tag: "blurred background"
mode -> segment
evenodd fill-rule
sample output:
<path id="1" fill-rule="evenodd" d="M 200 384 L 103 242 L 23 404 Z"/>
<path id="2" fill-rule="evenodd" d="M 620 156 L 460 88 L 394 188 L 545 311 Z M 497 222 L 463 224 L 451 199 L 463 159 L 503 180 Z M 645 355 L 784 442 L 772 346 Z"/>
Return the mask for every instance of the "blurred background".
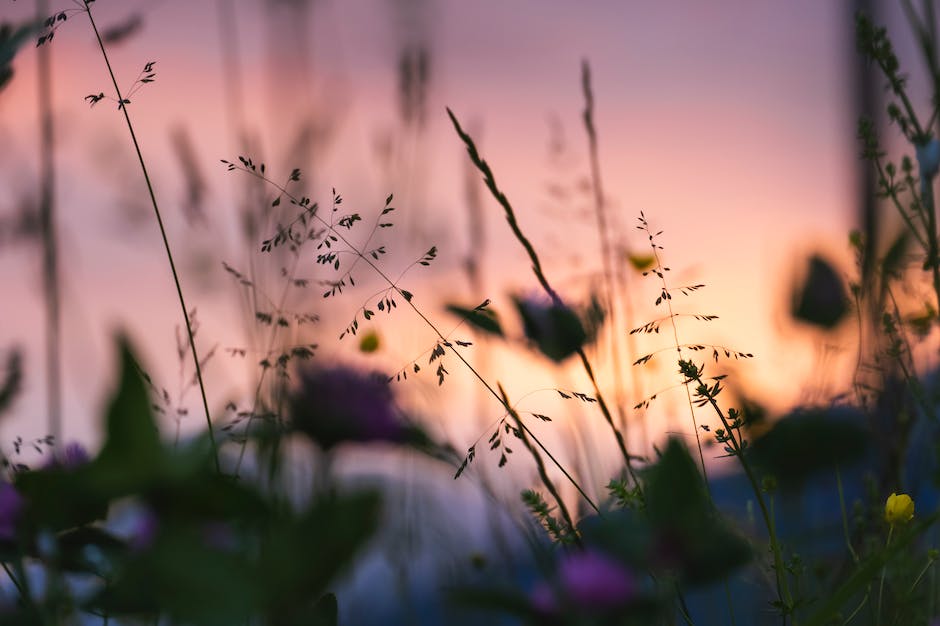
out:
<path id="1" fill-rule="evenodd" d="M 415 296 L 417 306 L 446 332 L 460 323 L 444 305 L 474 306 L 490 298 L 514 341 L 487 340 L 463 326 L 451 337 L 475 342 L 465 353 L 490 381 L 500 381 L 522 410 L 553 416 L 532 428 L 597 492 L 618 467 L 615 445 L 594 407 L 561 401 L 554 388 L 591 392 L 577 364 L 555 365 L 525 346 L 510 298 L 538 293 L 528 261 L 466 155 L 444 109 L 450 106 L 487 158 L 560 293 L 572 303 L 587 303 L 602 287 L 602 263 L 582 87 L 582 62 L 589 62 L 609 255 L 622 290 L 612 320 L 592 350 L 604 389 L 622 394 L 630 448 L 643 455 L 668 432 L 695 440 L 671 358 L 655 358 L 641 368 L 630 367 L 634 359 L 672 345 L 671 332 L 630 337 L 626 332 L 664 314 L 653 305 L 660 288 L 637 271 L 650 251 L 646 235 L 635 228 L 641 210 L 657 236 L 672 285 L 706 285 L 674 305 L 685 312 L 719 317 L 711 322 L 680 321 L 679 339 L 754 354 L 754 359 L 721 361 L 710 373 L 732 373 L 729 388 L 780 413 L 795 405 L 824 401 L 850 392 L 859 332 L 850 319 L 828 332 L 801 325 L 790 316 L 793 290 L 805 278 L 808 257 L 817 253 L 846 281 L 857 276 L 848 232 L 864 223 L 866 181 L 855 134 L 857 116 L 879 110 L 880 82 L 868 76 L 853 43 L 855 2 L 622 3 L 502 2 L 282 0 L 98 1 L 93 6 L 120 84 L 126 92 L 151 60 L 157 80 L 134 91 L 129 109 L 152 176 L 190 308 L 195 310 L 211 409 L 218 424 L 228 423 L 253 394 L 270 329 L 259 326 L 255 313 L 284 299 L 285 310 L 319 320 L 292 328 L 283 345 L 317 345 L 315 358 L 349 362 L 394 375 L 418 362 L 424 369 L 397 386 L 409 411 L 461 451 L 488 437 L 502 410 L 451 356 L 443 386 L 426 364 L 436 336 L 404 307 L 360 323 L 359 336 L 337 339 L 359 308 L 376 300 L 385 286 L 364 271 L 355 272 L 357 288 L 324 300 L 314 253 L 262 255 L 260 244 L 291 218 L 290 206 L 271 213 L 275 190 L 219 163 L 243 155 L 264 163 L 271 178 L 283 183 L 294 167 L 304 172 L 296 191 L 329 209 L 334 191 L 342 196 L 341 213 L 361 213 L 360 244 L 391 193 L 395 228 L 381 230 L 367 245 L 387 247 L 381 266 Z M 54 128 L 52 199 L 61 302 L 61 436 L 96 447 L 101 405 L 114 375 L 113 333 L 129 333 L 158 389 L 168 433 L 198 431 L 204 424 L 188 356 L 179 351 L 181 312 L 128 131 L 113 99 L 90 107 L 84 96 L 111 92 L 109 77 L 84 14 L 71 12 L 49 45 L 21 50 L 0 105 L 0 350 L 23 349 L 23 390 L 0 426 L 0 447 L 49 434 L 41 211 L 44 175 L 39 124 L 46 106 Z M 431 473 L 448 482 L 454 469 L 353 451 L 348 464 L 419 481 Z M 889 28 L 904 67 L 921 72 L 901 10 L 887 2 L 867 6 Z M 0 21 L 21 24 L 35 18 L 35 2 L 4 2 Z M 505 468 L 523 475 L 496 488 L 512 495 L 533 473 L 526 458 Z M 483 446 L 470 472 L 493 472 L 497 457 Z M 39 53 L 48 54 L 51 90 L 40 96 Z M 310 286 L 284 290 L 284 269 Z M 430 267 L 412 266 L 433 245 L 438 253 Z M 630 408 L 656 393 L 648 411 Z M 376 346 L 362 345 L 359 338 L 373 332 Z M 50 14 L 73 6 L 49 2 Z M 247 290 L 234 273 L 252 278 Z"/>

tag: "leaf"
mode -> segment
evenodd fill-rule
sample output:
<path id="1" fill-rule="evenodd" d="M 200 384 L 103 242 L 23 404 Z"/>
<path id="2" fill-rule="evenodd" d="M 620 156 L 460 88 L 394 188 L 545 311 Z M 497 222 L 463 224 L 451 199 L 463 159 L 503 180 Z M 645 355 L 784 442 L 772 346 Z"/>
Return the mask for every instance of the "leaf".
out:
<path id="1" fill-rule="evenodd" d="M 137 473 L 145 468 L 158 466 L 162 453 L 157 427 L 152 414 L 148 392 L 141 379 L 138 366 L 126 338 L 122 337 L 118 341 L 120 352 L 121 372 L 119 385 L 106 414 L 106 441 L 97 460 L 104 466 L 110 466 L 114 471 L 124 473 Z"/>
<path id="2" fill-rule="evenodd" d="M 799 409 L 780 419 L 762 436 L 751 443 L 748 454 L 753 461 L 775 476 L 783 488 L 799 489 L 819 473 L 850 464 L 860 459 L 872 445 L 864 414 L 847 406 L 820 409 Z"/>
<path id="3" fill-rule="evenodd" d="M 454 304 L 447 304 L 446 310 L 466 321 L 477 329 L 487 333 L 502 337 L 504 335 L 496 313 L 492 309 L 478 307 L 473 309 L 468 308 Z"/>
<path id="4" fill-rule="evenodd" d="M 570 308 L 562 304 L 535 302 L 516 297 L 513 301 L 522 320 L 526 337 L 533 342 L 541 353 L 557 363 L 561 362 L 579 350 L 588 338 L 579 316 Z"/>
<path id="5" fill-rule="evenodd" d="M 793 296 L 792 316 L 796 319 L 816 326 L 824 330 L 833 330 L 848 312 L 848 299 L 844 282 L 832 265 L 817 254 L 809 258 L 807 274 L 803 284 L 794 291 Z"/>
<path id="6" fill-rule="evenodd" d="M 751 551 L 745 539 L 741 537 L 722 519 L 712 503 L 703 480 L 687 448 L 677 438 L 670 438 L 658 461 L 644 470 L 646 509 L 649 522 L 660 538 L 658 543 L 669 546 L 670 555 L 665 555 L 667 561 L 677 561 L 680 578 L 690 584 L 703 584 L 721 580 L 751 559 Z"/>
<path id="7" fill-rule="evenodd" d="M 13 75 L 12 62 L 20 47 L 32 36 L 36 29 L 30 24 L 26 24 L 18 27 L 14 27 L 9 24 L 0 24 L 0 91 L 11 80 Z"/>

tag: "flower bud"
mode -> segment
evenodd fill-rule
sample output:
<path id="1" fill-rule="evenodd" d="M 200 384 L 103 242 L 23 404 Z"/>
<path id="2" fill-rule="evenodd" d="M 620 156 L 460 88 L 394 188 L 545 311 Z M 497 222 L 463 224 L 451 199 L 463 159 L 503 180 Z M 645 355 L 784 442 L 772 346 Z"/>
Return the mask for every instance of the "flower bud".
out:
<path id="1" fill-rule="evenodd" d="M 904 524 L 908 522 L 913 518 L 915 505 L 912 499 L 906 494 L 900 494 L 892 493 L 887 499 L 885 507 L 885 520 L 892 526 L 899 524 Z"/>

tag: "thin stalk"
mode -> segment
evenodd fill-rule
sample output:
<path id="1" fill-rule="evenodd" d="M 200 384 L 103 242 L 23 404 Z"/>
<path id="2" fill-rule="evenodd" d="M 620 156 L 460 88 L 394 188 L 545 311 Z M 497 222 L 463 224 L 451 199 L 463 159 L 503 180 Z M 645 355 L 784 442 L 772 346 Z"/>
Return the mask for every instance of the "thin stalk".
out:
<path id="1" fill-rule="evenodd" d="M 773 517 L 762 494 L 762 490 L 758 482 L 753 469 L 743 453 L 743 449 L 732 427 L 724 413 L 717 403 L 712 394 L 706 393 L 703 397 L 713 408 L 725 428 L 727 436 L 734 454 L 738 459 L 756 497 L 768 534 L 774 561 L 774 567 L 778 596 L 788 610 L 793 606 L 793 601 L 790 593 L 780 547 Z M 690 377 L 702 388 L 708 388 L 698 373 Z M 689 366 L 698 370 L 697 366 L 689 362 Z"/>
<path id="2" fill-rule="evenodd" d="M 506 219 L 513 233 L 525 250 L 531 262 L 533 271 L 539 283 L 555 305 L 562 306 L 564 302 L 550 284 L 542 268 L 540 260 L 534 248 L 519 226 L 513 209 L 507 198 L 497 185 L 492 171 L 487 163 L 480 156 L 472 139 L 462 128 L 452 111 L 448 107 L 447 111 L 458 135 L 466 146 L 471 160 L 484 176 L 484 181 L 494 197 L 504 209 Z M 632 457 L 628 452 L 623 435 L 617 427 L 595 377 L 592 366 L 583 349 L 579 347 L 576 352 L 591 383 L 600 409 L 616 440 L 619 449 L 625 461 L 626 467 L 634 482 L 639 486 L 639 481 L 632 466 Z"/>
<path id="3" fill-rule="evenodd" d="M 596 225 L 600 242 L 605 303 L 609 318 L 611 358 L 613 369 L 616 408 L 625 439 L 627 436 L 627 420 L 624 411 L 624 393 L 617 325 L 618 320 L 614 294 L 615 290 L 612 263 L 613 255 L 606 212 L 606 201 L 602 183 L 597 135 L 594 119 L 594 101 L 589 64 L 585 59 L 582 63 L 582 88 L 586 105 L 582 115 L 588 140 L 589 156 Z"/>
<path id="4" fill-rule="evenodd" d="M 857 565 L 859 558 L 857 553 L 852 545 L 848 525 L 848 520 L 845 505 L 844 493 L 840 470 L 837 467 L 836 472 L 837 485 L 844 537 L 847 548 L 853 560 Z"/>
<path id="5" fill-rule="evenodd" d="M 24 602 L 28 601 L 25 589 L 9 566 L 5 562 L 0 564 L 7 575 L 20 595 Z"/>
<path id="6" fill-rule="evenodd" d="M 928 259 L 931 269 L 934 290 L 937 298 L 938 311 L 940 311 L 940 243 L 938 243 L 937 224 L 937 219 L 933 187 L 933 175 L 925 177 L 921 171 L 921 186 L 922 206 L 927 215 Z"/>
<path id="7" fill-rule="evenodd" d="M 912 593 L 919 583 L 935 562 L 935 559 L 928 556 L 928 560 L 924 567 L 919 573 L 911 585 L 909 589 L 908 593 Z"/>
<path id="8" fill-rule="evenodd" d="M 729 582 L 725 579 L 724 585 L 728 607 L 731 626 L 736 626 L 736 621 L 732 596 Z"/>
<path id="9" fill-rule="evenodd" d="M 884 583 L 886 577 L 887 563 L 885 563 L 882 568 L 879 585 L 876 608 L 875 619 L 875 623 L 880 623 L 880 619 L 882 607 Z M 890 525 L 885 547 L 886 551 L 890 546 L 894 528 L 894 524 Z"/>
<path id="10" fill-rule="evenodd" d="M 171 250 L 167 235 L 146 165 L 126 106 L 101 37 L 93 17 L 88 0 L 84 0 L 85 9 L 96 37 L 103 58 L 105 62 L 122 111 L 132 140 L 145 181 L 166 252 L 185 323 L 206 419 L 210 442 L 213 452 L 213 458 L 216 470 L 221 473 L 220 461 L 203 379 L 189 314 L 185 301 L 179 277 Z"/>
<path id="11" fill-rule="evenodd" d="M 922 234 L 904 208 L 899 198 L 895 189 L 889 184 L 886 192 L 911 233 L 926 252 L 928 249 L 928 245 L 924 235 Z M 890 182 L 886 171 L 879 158 L 874 158 L 873 160 L 881 180 Z M 874 242 L 867 242 L 867 245 L 874 245 Z"/>
<path id="12" fill-rule="evenodd" d="M 694 622 L 691 616 L 691 614 L 683 593 L 677 582 L 675 586 L 681 617 L 687 626 L 694 626 Z"/>
<path id="13" fill-rule="evenodd" d="M 703 477 L 707 490 L 711 493 L 698 424 L 694 409 L 691 392 L 688 384 L 684 384 L 691 418 L 692 420 Z M 654 236 L 641 212 L 641 223 L 648 236 L 651 249 L 654 256 L 656 272 L 661 282 L 663 294 L 669 295 L 669 290 L 664 275 L 664 266 L 658 252 L 658 247 L 654 240 Z M 664 300 L 667 307 L 668 316 L 673 332 L 674 344 L 679 362 L 684 360 L 682 348 L 685 344 L 680 343 L 676 320 L 677 316 L 671 305 L 672 299 L 666 296 Z"/>
<path id="14" fill-rule="evenodd" d="M 271 368 L 267 367 L 262 370 L 256 388 L 251 413 L 246 421 L 245 434 L 234 470 L 235 479 L 239 477 L 241 468 L 246 452 L 249 430 L 258 408 L 261 400 L 261 393 L 267 373 Z M 285 307 L 291 283 L 291 279 L 295 276 L 296 270 L 300 257 L 299 253 L 295 253 L 292 266 L 287 276 L 277 305 L 274 310 L 280 313 Z M 278 324 L 272 324 L 265 354 L 265 358 L 273 351 L 279 328 Z"/>
<path id="15" fill-rule="evenodd" d="M 523 429 L 523 424 L 517 411 L 512 407 L 507 395 L 501 384 L 497 383 L 501 398 L 517 427 L 520 439 L 535 460 L 540 479 L 556 501 L 560 512 L 576 543 L 580 546 L 581 541 L 573 520 L 560 494 L 546 471 L 545 465 L 538 451 L 532 445 L 526 435 L 527 429 Z"/>
<path id="16" fill-rule="evenodd" d="M 845 620 L 843 624 L 849 624 L 867 603 L 869 596 L 868 592 L 866 595 L 862 599 L 859 604 L 849 615 Z"/>
<path id="17" fill-rule="evenodd" d="M 39 216 L 42 241 L 43 289 L 46 307 L 46 358 L 48 430 L 53 439 L 53 447 L 60 447 L 62 438 L 61 357 L 61 333 L 60 286 L 57 239 L 55 225 L 55 165 L 54 158 L 55 144 L 54 121 L 52 111 L 52 85 L 51 46 L 40 46 L 38 50 L 38 100 L 40 124 L 40 185 Z M 36 0 L 37 22 L 41 22 L 48 14 L 48 0 Z"/>

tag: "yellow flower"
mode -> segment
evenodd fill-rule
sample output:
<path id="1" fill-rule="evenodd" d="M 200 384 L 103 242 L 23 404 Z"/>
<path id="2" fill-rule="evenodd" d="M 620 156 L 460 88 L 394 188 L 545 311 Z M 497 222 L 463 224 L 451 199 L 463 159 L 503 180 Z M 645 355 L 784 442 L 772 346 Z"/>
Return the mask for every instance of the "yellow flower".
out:
<path id="1" fill-rule="evenodd" d="M 885 507 L 885 520 L 892 526 L 909 522 L 913 518 L 915 505 L 911 497 L 906 494 L 900 494 L 892 493 L 887 499 Z"/>

